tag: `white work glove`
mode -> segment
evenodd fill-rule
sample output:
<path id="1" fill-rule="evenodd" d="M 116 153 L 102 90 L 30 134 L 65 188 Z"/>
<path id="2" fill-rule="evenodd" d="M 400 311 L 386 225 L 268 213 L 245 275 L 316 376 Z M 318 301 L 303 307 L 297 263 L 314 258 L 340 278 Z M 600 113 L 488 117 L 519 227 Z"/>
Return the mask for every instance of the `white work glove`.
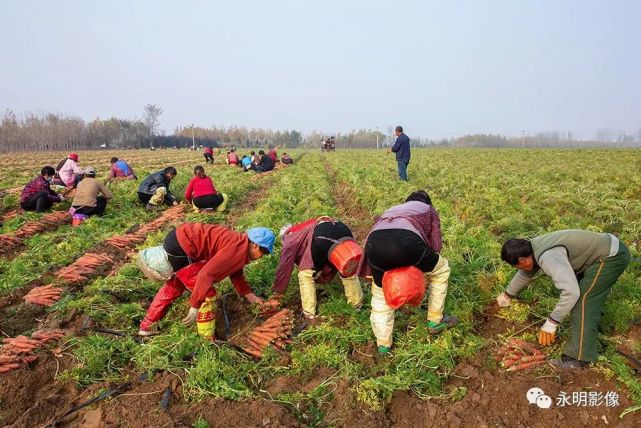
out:
<path id="1" fill-rule="evenodd" d="M 553 344 L 555 340 L 555 332 L 557 327 L 556 323 L 549 319 L 548 318 L 541 328 L 539 332 L 538 341 L 541 346 L 548 346 Z"/>
<path id="2" fill-rule="evenodd" d="M 503 291 L 496 299 L 498 306 L 503 308 L 508 307 L 511 305 L 511 301 L 512 299 L 504 292 Z"/>
<path id="3" fill-rule="evenodd" d="M 190 307 L 188 314 L 182 321 L 182 324 L 186 326 L 190 326 L 194 324 L 197 320 L 199 309 L 197 308 Z"/>
<path id="4" fill-rule="evenodd" d="M 548 318 L 541 328 L 541 330 L 547 333 L 555 333 L 555 332 L 557 328 L 557 324 L 552 321 L 549 319 Z"/>

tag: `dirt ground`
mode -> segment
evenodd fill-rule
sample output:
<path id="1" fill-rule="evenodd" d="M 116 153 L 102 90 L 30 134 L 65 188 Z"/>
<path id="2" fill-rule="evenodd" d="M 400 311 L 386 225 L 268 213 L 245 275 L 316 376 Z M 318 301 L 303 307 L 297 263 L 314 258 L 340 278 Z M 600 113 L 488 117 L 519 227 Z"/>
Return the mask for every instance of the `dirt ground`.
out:
<path id="1" fill-rule="evenodd" d="M 468 392 L 458 402 L 446 397 L 423 400 L 410 391 L 397 391 L 383 411 L 374 412 L 356 400 L 355 392 L 347 380 L 332 377 L 334 370 L 320 369 L 310 378 L 305 380 L 283 375 L 270 381 L 258 395 L 264 397 L 235 402 L 211 398 L 198 403 L 190 403 L 183 400 L 181 374 L 159 373 L 149 381 L 137 381 L 121 395 L 100 402 L 73 414 L 59 423 L 59 427 L 190 427 L 200 416 L 213 427 L 287 427 L 310 426 L 291 405 L 278 403 L 268 398 L 287 392 L 309 392 L 330 378 L 332 392 L 321 406 L 325 416 L 321 426 L 368 427 L 410 427 L 421 426 L 454 427 L 464 426 L 487 427 L 510 427 L 514 426 L 547 427 L 553 426 L 580 427 L 589 425 L 631 427 L 641 426 L 641 414 L 633 413 L 620 420 L 618 415 L 632 403 L 621 386 L 595 370 L 561 371 L 546 369 L 513 373 L 500 370 L 491 360 L 498 346 L 490 344 L 470 360 L 459 363 L 445 388 L 446 392 L 465 387 Z M 50 352 L 42 352 L 30 370 L 22 369 L 3 375 L 0 385 L 0 423 L 10 427 L 44 426 L 61 416 L 70 408 L 95 396 L 101 391 L 118 385 L 95 385 L 82 391 L 72 384 L 55 381 L 54 376 L 72 363 L 67 353 L 56 357 Z M 619 406 L 556 406 L 556 399 L 560 393 L 587 392 L 605 392 L 613 391 L 619 394 Z M 254 321 L 254 315 L 233 296 L 226 303 L 226 310 L 232 314 L 231 336 L 241 332 Z M 489 314 L 477 333 L 487 337 L 513 329 L 516 325 Z M 554 401 L 551 409 L 542 409 L 527 402 L 526 393 L 532 387 L 540 388 Z M 354 350 L 350 358 L 366 363 L 374 362 L 376 348 L 372 342 Z M 641 329 L 632 329 L 630 341 L 639 341 Z M 222 318 L 218 321 L 220 337 L 224 334 L 224 322 Z M 169 393 L 168 405 L 164 410 L 160 401 Z"/>

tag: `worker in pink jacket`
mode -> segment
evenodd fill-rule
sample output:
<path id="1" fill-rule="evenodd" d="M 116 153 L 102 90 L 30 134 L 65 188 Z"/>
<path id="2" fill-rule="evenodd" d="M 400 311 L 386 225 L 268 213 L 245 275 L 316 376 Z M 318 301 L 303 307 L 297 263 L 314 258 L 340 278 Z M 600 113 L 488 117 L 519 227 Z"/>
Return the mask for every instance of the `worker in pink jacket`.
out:
<path id="1" fill-rule="evenodd" d="M 79 156 L 75 153 L 70 153 L 68 157 L 64 160 L 60 162 L 56 168 L 59 179 L 55 184 L 60 184 L 69 187 L 75 187 L 80 180 L 82 179 L 83 173 L 82 169 L 78 165 Z"/>

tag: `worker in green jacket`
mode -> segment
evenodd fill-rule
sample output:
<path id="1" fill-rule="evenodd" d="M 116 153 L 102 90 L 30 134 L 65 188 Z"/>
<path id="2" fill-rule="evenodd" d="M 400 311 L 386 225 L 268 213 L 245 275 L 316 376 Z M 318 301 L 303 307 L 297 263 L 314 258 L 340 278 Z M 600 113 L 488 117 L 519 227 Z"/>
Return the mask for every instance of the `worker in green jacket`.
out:
<path id="1" fill-rule="evenodd" d="M 598 233 L 581 230 L 561 230 L 530 239 L 510 239 L 503 245 L 501 255 L 502 259 L 519 270 L 503 293 L 497 297 L 497 304 L 502 307 L 507 307 L 523 288 L 529 284 L 539 269 L 552 279 L 556 287 L 561 293 L 559 301 L 539 331 L 539 345 L 546 346 L 552 344 L 555 339 L 556 328 L 569 313 L 571 317 L 571 335 L 561 359 L 552 360 L 552 364 L 560 368 L 579 368 L 597 360 L 599 346 L 598 327 L 605 300 L 614 284 L 630 262 L 631 256 L 628 248 L 613 235 L 608 233 Z"/>

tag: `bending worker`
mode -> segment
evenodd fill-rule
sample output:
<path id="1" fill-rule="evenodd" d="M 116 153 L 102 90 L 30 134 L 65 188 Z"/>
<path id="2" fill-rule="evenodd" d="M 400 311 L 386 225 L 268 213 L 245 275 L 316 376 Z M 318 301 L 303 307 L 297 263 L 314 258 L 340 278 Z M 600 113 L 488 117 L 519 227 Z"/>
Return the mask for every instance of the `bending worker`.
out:
<path id="1" fill-rule="evenodd" d="M 177 174 L 176 170 L 172 165 L 163 170 L 152 174 L 145 178 L 138 188 L 138 195 L 141 202 L 146 205 L 147 210 L 154 211 L 159 210 L 164 202 L 173 205 L 177 205 L 176 198 L 169 192 L 169 184 Z"/>
<path id="2" fill-rule="evenodd" d="M 195 211 L 197 212 L 201 210 L 206 211 L 211 211 L 215 210 L 221 212 L 226 208 L 227 196 L 222 193 L 218 193 L 211 178 L 207 176 L 203 167 L 199 165 L 194 168 L 194 176 L 190 181 L 185 192 L 185 200 L 193 205 Z"/>
<path id="3" fill-rule="evenodd" d="M 60 179 L 57 183 L 55 179 L 53 184 L 60 184 L 70 188 L 76 186 L 83 176 L 83 170 L 78 166 L 79 158 L 76 153 L 70 153 L 67 158 L 63 160 L 57 165 L 56 170 Z"/>
<path id="4" fill-rule="evenodd" d="M 238 294 L 244 297 L 251 303 L 261 304 L 263 300 L 254 294 L 244 276 L 243 270 L 244 266 L 272 252 L 275 236 L 269 229 L 262 227 L 248 229 L 246 233 L 240 233 L 219 225 L 195 223 L 184 223 L 169 233 L 162 246 L 145 249 L 139 255 L 139 265 L 147 277 L 154 279 L 163 279 L 167 280 L 155 296 L 140 326 L 139 336 L 149 336 L 154 334 L 154 325 L 165 316 L 172 303 L 181 296 L 186 289 L 192 293 L 189 300 L 190 308 L 182 323 L 186 325 L 192 325 L 198 321 L 197 325 L 199 334 L 213 340 L 215 328 L 214 300 L 216 295 L 215 284 L 229 277 Z"/>
<path id="5" fill-rule="evenodd" d="M 605 301 L 612 287 L 631 260 L 629 249 L 612 234 L 580 230 L 561 230 L 530 239 L 510 239 L 502 246 L 501 259 L 519 270 L 505 290 L 497 299 L 499 306 L 507 307 L 523 288 L 527 286 L 540 269 L 553 280 L 555 286 L 561 293 L 559 301 L 539 331 L 539 343 L 544 346 L 551 345 L 555 340 L 556 328 L 569 313 L 571 317 L 571 334 L 561 359 L 551 360 L 552 364 L 560 368 L 579 368 L 597 360 L 599 346 L 598 327 Z"/>
<path id="6" fill-rule="evenodd" d="M 111 167 L 108 176 L 108 180 L 119 179 L 126 179 L 133 180 L 138 179 L 132 169 L 127 162 L 121 159 L 120 160 L 116 157 L 112 157 L 110 163 L 111 161 Z"/>
<path id="7" fill-rule="evenodd" d="M 391 280 L 397 269 L 413 266 L 417 269 L 419 281 L 423 283 L 422 292 L 413 303 L 417 305 L 421 303 L 425 290 L 424 276 L 421 272 L 427 275 L 429 288 L 428 313 L 428 331 L 433 334 L 437 334 L 459 323 L 456 317 L 444 314 L 444 306 L 447 293 L 450 270 L 448 262 L 440 253 L 442 246 L 439 212 L 433 207 L 429 195 L 423 190 L 411 193 L 404 203 L 388 209 L 377 221 L 367 238 L 365 246 L 365 254 L 358 273 L 364 277 L 373 277 L 370 323 L 376 337 L 379 353 L 389 353 L 393 341 L 394 309 L 402 306 L 388 302 L 383 289 L 386 277 Z"/>
<path id="8" fill-rule="evenodd" d="M 316 282 L 323 284 L 330 282 L 339 272 L 348 302 L 353 306 L 358 308 L 362 305 L 363 294 L 358 277 L 355 275 L 362 252 L 354 240 L 351 230 L 343 223 L 328 217 L 319 217 L 292 226 L 287 224 L 281 231 L 283 245 L 279 263 L 275 275 L 271 299 L 280 300 L 285 292 L 289 283 L 294 265 L 298 265 L 298 275 L 302 306 L 304 315 L 309 319 L 314 319 L 316 315 Z M 338 260 L 333 257 L 348 249 L 357 260 Z"/>
<path id="9" fill-rule="evenodd" d="M 96 170 L 91 165 L 85 169 L 85 178 L 78 183 L 76 192 L 73 200 L 71 204 L 76 213 L 88 216 L 96 215 L 101 216 L 104 214 L 108 201 L 113 195 L 102 182 L 96 180 Z"/>

